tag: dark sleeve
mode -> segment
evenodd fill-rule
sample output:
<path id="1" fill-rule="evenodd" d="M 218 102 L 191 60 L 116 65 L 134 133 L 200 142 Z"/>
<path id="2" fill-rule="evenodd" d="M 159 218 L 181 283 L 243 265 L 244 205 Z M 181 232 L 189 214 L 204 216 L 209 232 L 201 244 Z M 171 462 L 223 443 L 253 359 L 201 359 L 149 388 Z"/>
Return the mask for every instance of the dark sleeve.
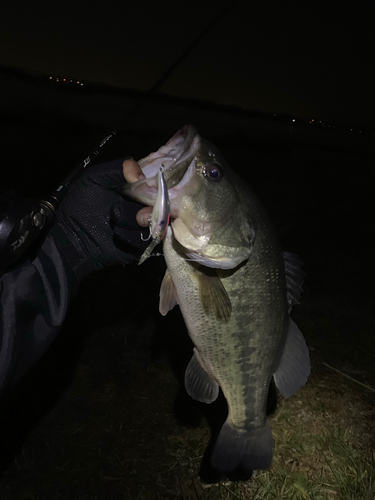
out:
<path id="1" fill-rule="evenodd" d="M 3 275 L 0 280 L 0 392 L 7 385 L 16 381 L 38 360 L 47 349 L 55 338 L 64 320 L 70 300 L 76 288 L 76 278 L 71 268 L 65 259 L 60 253 L 52 237 L 48 236 L 34 260 L 26 263 L 12 271 Z"/>

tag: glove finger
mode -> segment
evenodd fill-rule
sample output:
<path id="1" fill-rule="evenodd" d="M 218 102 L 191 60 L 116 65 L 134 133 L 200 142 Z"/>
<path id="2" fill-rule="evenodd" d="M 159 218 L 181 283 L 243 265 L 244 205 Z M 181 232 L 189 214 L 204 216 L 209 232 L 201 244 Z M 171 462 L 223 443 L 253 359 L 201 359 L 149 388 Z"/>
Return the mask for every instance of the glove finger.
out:
<path id="1" fill-rule="evenodd" d="M 132 157 L 127 157 L 125 158 L 119 159 L 108 162 L 95 165 L 89 168 L 85 173 L 83 178 L 89 181 L 107 188 L 118 188 L 126 184 L 126 181 L 123 174 L 123 161 Z"/>
<path id="2" fill-rule="evenodd" d="M 149 229 L 141 226 L 136 222 L 136 213 L 145 206 L 141 204 L 133 201 L 122 200 L 112 205 L 110 212 L 110 216 L 112 224 L 116 226 L 130 230 L 140 231 L 145 229 Z"/>

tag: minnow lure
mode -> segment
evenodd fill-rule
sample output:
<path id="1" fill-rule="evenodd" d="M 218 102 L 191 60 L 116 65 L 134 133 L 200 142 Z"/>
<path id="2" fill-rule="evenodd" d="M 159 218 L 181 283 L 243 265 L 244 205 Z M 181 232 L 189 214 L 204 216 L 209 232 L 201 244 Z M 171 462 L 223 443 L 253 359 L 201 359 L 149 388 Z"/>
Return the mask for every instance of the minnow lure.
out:
<path id="1" fill-rule="evenodd" d="M 150 235 L 153 239 L 142 255 L 138 263 L 140 265 L 149 258 L 153 250 L 162 240 L 165 236 L 170 219 L 170 207 L 169 196 L 166 182 L 164 176 L 162 166 L 158 172 L 158 192 L 155 204 L 152 213 L 150 223 Z"/>

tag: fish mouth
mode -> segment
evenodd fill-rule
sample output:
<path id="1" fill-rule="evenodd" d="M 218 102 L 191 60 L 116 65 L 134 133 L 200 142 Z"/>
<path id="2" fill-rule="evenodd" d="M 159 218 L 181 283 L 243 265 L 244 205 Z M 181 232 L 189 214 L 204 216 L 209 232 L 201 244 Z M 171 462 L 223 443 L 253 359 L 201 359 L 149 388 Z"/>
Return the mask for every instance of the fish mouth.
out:
<path id="1" fill-rule="evenodd" d="M 167 186 L 170 200 L 177 197 L 180 193 L 181 189 L 189 182 L 194 174 L 194 159 L 201 143 L 201 138 L 195 128 L 190 125 L 186 125 L 173 135 L 170 140 L 157 151 L 138 161 L 143 173 L 146 178 L 131 184 L 126 184 L 123 189 L 124 194 L 138 201 L 147 205 L 154 206 L 158 191 L 158 184 L 157 179 L 158 171 L 162 168 Z M 177 217 L 176 209 L 172 202 L 171 207 L 171 217 Z"/>
<path id="2" fill-rule="evenodd" d="M 164 168 L 166 172 L 170 169 L 173 164 L 183 159 L 184 152 L 187 152 L 191 147 L 196 136 L 200 137 L 199 135 L 194 127 L 190 125 L 186 125 L 179 130 L 170 138 L 166 144 L 159 148 L 159 150 L 148 155 L 147 157 L 143 158 L 138 162 L 143 172 L 146 177 L 152 177 L 156 175 L 161 166 Z"/>

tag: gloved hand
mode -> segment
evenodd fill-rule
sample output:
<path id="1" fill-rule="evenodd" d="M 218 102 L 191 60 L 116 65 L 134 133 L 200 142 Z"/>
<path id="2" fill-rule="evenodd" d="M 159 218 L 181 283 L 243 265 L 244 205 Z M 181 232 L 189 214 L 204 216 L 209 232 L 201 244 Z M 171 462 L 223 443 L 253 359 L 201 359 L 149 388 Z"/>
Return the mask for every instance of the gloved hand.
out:
<path id="1" fill-rule="evenodd" d="M 128 263 L 137 260 L 149 242 L 145 241 L 149 234 L 149 229 L 138 225 L 135 219 L 137 213 L 144 205 L 131 201 L 125 201 L 116 190 L 125 183 L 122 166 L 123 160 L 116 160 L 111 162 L 90 167 L 72 186 L 57 212 L 56 221 L 50 232 L 51 235 L 73 269 L 79 282 L 93 271 L 108 266 Z"/>

